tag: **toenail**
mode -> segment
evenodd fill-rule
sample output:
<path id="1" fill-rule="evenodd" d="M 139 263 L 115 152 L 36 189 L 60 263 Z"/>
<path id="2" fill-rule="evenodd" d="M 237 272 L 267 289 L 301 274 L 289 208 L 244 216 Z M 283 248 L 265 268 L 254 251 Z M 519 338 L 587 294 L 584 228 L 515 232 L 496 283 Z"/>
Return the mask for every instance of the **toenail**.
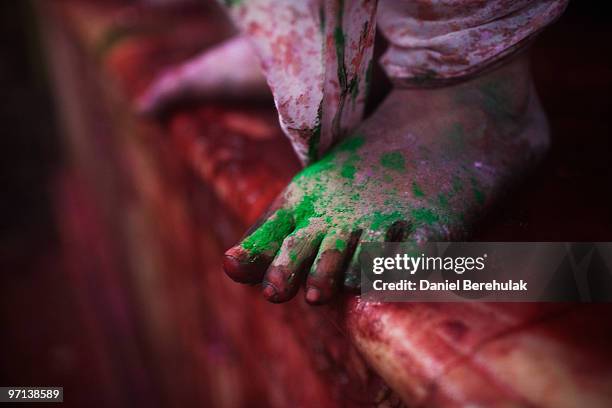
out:
<path id="1" fill-rule="evenodd" d="M 277 296 L 277 291 L 274 287 L 273 285 L 265 283 L 263 287 L 262 292 L 264 296 L 267 300 L 273 301 L 276 300 Z"/>
<path id="2" fill-rule="evenodd" d="M 261 281 L 261 273 L 255 273 L 254 270 L 255 269 L 254 265 L 244 265 L 242 261 L 235 256 L 226 254 L 223 259 L 223 268 L 226 274 L 233 280 L 237 282 L 244 283 L 256 283 Z"/>
<path id="3" fill-rule="evenodd" d="M 306 296 L 306 300 L 310 303 L 315 303 L 319 301 L 321 296 L 321 293 L 319 289 L 311 287 L 307 289 Z"/>
<path id="4" fill-rule="evenodd" d="M 226 274 L 233 280 L 240 283 L 251 284 L 261 283 L 264 273 L 272 259 L 261 254 L 259 257 L 253 257 L 249 258 L 247 253 L 239 247 L 233 247 L 224 254 L 223 261 L 223 268 Z"/>
<path id="5" fill-rule="evenodd" d="M 227 275 L 234 280 L 239 281 L 241 277 L 238 272 L 240 269 L 240 262 L 236 256 L 225 254 L 223 260 L 223 268 Z"/>

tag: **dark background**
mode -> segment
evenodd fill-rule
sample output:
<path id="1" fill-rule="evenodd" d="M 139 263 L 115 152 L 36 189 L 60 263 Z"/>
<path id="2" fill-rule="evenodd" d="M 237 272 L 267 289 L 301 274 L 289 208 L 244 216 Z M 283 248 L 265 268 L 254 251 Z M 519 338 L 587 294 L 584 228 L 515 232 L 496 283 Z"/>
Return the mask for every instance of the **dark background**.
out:
<path id="1" fill-rule="evenodd" d="M 78 328 L 71 324 L 71 314 L 75 306 L 67 289 L 68 283 L 61 270 L 59 241 L 54 221 L 53 200 L 54 176 L 62 164 L 59 124 L 54 115 L 54 108 L 44 60 L 39 44 L 34 14 L 26 1 L 0 1 L 0 122 L 2 131 L 0 173 L 0 385 L 56 385 L 81 384 L 79 377 L 88 367 L 77 367 L 70 354 L 70 345 L 78 336 Z M 531 50 L 537 86 L 551 121 L 553 147 L 546 161 L 522 186 L 503 201 L 497 210 L 483 221 L 476 239 L 503 241 L 523 240 L 542 241 L 612 241 L 612 140 L 610 136 L 612 81 L 611 25 L 608 16 L 591 2 L 573 1 L 560 21 L 542 33 Z"/>

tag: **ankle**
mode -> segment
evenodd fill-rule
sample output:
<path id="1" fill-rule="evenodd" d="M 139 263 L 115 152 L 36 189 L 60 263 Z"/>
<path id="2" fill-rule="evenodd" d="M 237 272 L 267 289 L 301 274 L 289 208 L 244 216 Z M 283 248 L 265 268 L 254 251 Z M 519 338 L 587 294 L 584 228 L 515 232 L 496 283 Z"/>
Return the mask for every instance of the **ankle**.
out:
<path id="1" fill-rule="evenodd" d="M 522 53 L 498 68 L 484 74 L 458 86 L 464 90 L 472 90 L 476 99 L 483 108 L 495 116 L 516 117 L 522 116 L 528 108 L 534 92 L 532 76 L 530 70 L 528 54 Z"/>

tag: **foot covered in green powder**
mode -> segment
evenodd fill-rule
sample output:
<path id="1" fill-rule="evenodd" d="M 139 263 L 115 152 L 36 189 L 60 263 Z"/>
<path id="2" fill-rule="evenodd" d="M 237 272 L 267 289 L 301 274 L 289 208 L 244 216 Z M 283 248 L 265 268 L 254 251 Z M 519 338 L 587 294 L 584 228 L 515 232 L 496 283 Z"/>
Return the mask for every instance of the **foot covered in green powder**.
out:
<path id="1" fill-rule="evenodd" d="M 547 125 L 534 90 L 525 57 L 521 57 L 493 72 L 454 86 L 436 89 L 394 90 L 372 116 L 352 135 L 322 158 L 299 173 L 277 200 L 261 225 L 257 227 L 240 243 L 226 252 L 224 266 L 227 274 L 236 281 L 246 283 L 261 283 L 264 296 L 273 303 L 290 300 L 304 283 L 306 300 L 313 304 L 326 303 L 343 287 L 358 289 L 360 272 L 358 261 L 361 243 L 391 241 L 442 241 L 466 238 L 474 222 L 520 175 L 540 158 L 548 145 Z"/>

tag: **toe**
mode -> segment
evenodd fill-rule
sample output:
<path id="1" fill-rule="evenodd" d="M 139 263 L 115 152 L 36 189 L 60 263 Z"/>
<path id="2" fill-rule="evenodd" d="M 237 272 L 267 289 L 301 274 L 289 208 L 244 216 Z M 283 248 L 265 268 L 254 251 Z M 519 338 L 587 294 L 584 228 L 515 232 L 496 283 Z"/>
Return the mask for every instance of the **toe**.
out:
<path id="1" fill-rule="evenodd" d="M 357 291 L 360 289 L 361 275 L 361 264 L 360 259 L 364 248 L 363 243 L 380 243 L 385 242 L 386 235 L 380 231 L 366 230 L 361 235 L 358 243 L 347 267 L 344 280 L 344 287 L 353 291 Z"/>
<path id="2" fill-rule="evenodd" d="M 254 230 L 236 246 L 228 250 L 225 254 L 223 265 L 226 274 L 235 281 L 243 283 L 256 283 L 260 282 L 266 270 L 278 251 L 283 241 L 293 230 L 294 226 L 293 214 L 288 210 L 282 208 L 273 212 L 259 227 Z"/>
<path id="3" fill-rule="evenodd" d="M 409 236 L 413 230 L 413 226 L 410 222 L 402 220 L 398 220 L 393 223 L 387 230 L 385 238 L 385 242 L 404 242 Z"/>
<path id="4" fill-rule="evenodd" d="M 263 275 L 273 258 L 265 254 L 253 254 L 238 245 L 225 252 L 223 263 L 223 267 L 226 274 L 233 280 L 240 283 L 252 284 L 261 282 Z"/>
<path id="5" fill-rule="evenodd" d="M 263 284 L 263 295 L 270 301 L 275 303 L 288 301 L 295 295 L 303 281 L 303 276 L 305 272 L 310 266 L 323 237 L 324 233 L 315 226 L 312 226 L 298 231 L 290 235 L 284 240 L 280 249 L 265 274 Z"/>
<path id="6" fill-rule="evenodd" d="M 357 291 L 360 289 L 361 275 L 361 264 L 360 259 L 364 248 L 362 244 L 367 243 L 400 242 L 405 242 L 411 235 L 413 231 L 413 226 L 410 222 L 402 220 L 395 220 L 393 222 L 378 226 L 376 230 L 370 229 L 363 232 L 361 236 L 358 244 L 348 264 L 344 280 L 344 285 L 347 289 Z"/>
<path id="7" fill-rule="evenodd" d="M 306 282 L 305 296 L 307 301 L 312 304 L 320 304 L 328 302 L 338 290 L 338 287 L 348 260 L 353 252 L 357 241 L 358 235 L 347 231 L 340 231 L 326 235 L 322 241 L 317 256 L 314 261 Z"/>

